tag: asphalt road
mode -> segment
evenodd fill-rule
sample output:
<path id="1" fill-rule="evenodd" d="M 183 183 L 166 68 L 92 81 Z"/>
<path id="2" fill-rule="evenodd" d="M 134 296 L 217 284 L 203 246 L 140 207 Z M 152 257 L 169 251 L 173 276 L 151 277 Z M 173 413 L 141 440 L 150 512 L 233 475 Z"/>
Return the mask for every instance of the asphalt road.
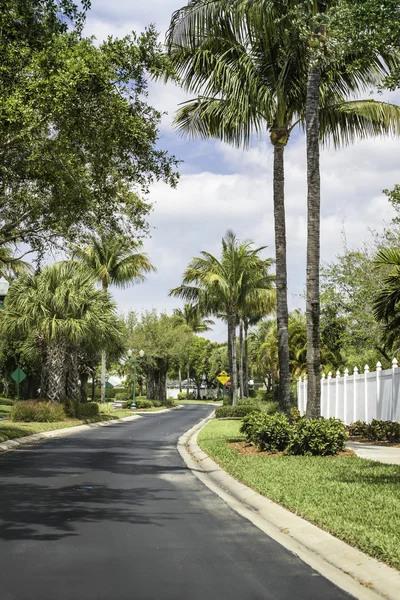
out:
<path id="1" fill-rule="evenodd" d="M 38 445 L 0 455 L 0 600 L 327 600 L 341 600 L 349 597 L 232 510 L 199 481 L 185 466 L 176 449 L 178 437 L 211 411 L 210 407 L 190 405 L 182 409 L 158 415 L 148 415 L 139 420 L 47 441 Z"/>

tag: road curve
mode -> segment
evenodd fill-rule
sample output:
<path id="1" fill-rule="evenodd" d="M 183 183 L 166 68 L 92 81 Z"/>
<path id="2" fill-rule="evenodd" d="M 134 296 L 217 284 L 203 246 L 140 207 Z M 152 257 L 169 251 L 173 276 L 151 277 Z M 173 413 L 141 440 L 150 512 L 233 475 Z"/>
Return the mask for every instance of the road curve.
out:
<path id="1" fill-rule="evenodd" d="M 204 405 L 188 405 L 182 409 L 158 415 L 148 415 L 139 420 L 60 438 L 0 455 L 0 600 L 225 600 L 341 600 L 351 598 L 237 514 L 202 484 L 185 466 L 175 447 L 180 435 L 211 412 L 211 408 Z"/>

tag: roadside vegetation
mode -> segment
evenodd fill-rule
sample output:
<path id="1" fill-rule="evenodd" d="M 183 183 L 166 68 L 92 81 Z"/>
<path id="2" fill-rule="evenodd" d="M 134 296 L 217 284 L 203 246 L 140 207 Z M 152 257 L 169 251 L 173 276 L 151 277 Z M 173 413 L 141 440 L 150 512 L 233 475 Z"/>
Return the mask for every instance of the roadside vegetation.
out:
<path id="1" fill-rule="evenodd" d="M 243 447 L 246 443 L 245 435 L 240 432 L 241 422 L 225 420 L 214 420 L 201 431 L 198 438 L 200 447 L 232 476 L 277 503 L 370 555 L 400 570 L 400 547 L 398 543 L 398 532 L 400 528 L 400 514 L 397 508 L 400 502 L 399 467 L 375 462 L 349 455 L 324 457 L 318 456 L 287 456 L 256 451 L 249 455 L 244 453 Z"/>

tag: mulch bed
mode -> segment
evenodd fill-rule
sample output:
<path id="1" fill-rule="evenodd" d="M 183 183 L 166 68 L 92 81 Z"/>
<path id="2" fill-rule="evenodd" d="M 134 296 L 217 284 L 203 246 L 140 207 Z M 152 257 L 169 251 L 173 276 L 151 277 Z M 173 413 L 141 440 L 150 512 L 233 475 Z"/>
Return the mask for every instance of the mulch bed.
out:
<path id="1" fill-rule="evenodd" d="M 234 442 L 228 443 L 228 446 L 232 448 L 238 452 L 238 454 L 248 456 L 276 457 L 278 458 L 285 456 L 283 452 L 274 453 L 261 451 L 255 446 L 243 441 L 244 442 Z M 343 457 L 356 456 L 356 453 L 352 449 L 347 449 L 334 456 L 337 457 Z"/>

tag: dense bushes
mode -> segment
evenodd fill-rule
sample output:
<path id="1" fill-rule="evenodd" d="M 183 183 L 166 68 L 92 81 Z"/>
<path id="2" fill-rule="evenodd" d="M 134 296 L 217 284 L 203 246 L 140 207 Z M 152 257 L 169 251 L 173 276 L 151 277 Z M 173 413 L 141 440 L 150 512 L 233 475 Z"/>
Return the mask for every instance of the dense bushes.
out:
<path id="1" fill-rule="evenodd" d="M 63 405 L 46 402 L 26 401 L 19 402 L 15 402 L 10 413 L 10 418 L 12 421 L 25 422 L 56 422 L 65 420 L 66 414 Z"/>
<path id="2" fill-rule="evenodd" d="M 251 413 L 254 412 L 260 413 L 261 411 L 259 407 L 255 405 L 239 404 L 235 406 L 224 406 L 216 408 L 216 418 L 242 418 Z"/>
<path id="3" fill-rule="evenodd" d="M 114 399 L 115 402 L 125 402 L 129 400 L 129 396 L 128 396 L 127 392 L 119 392 L 115 394 Z"/>
<path id="4" fill-rule="evenodd" d="M 13 406 L 15 402 L 15 401 L 9 398 L 4 397 L 0 397 L 0 405 L 9 406 Z"/>
<path id="5" fill-rule="evenodd" d="M 334 455 L 343 450 L 344 450 L 347 439 L 347 434 L 345 425 L 339 420 L 332 418 L 326 419 L 322 418 L 316 419 L 307 419 L 301 418 L 291 426 L 290 438 L 286 453 L 292 455 L 307 455 L 305 456 L 317 455 L 321 456 Z"/>
<path id="6" fill-rule="evenodd" d="M 262 451 L 276 452 L 283 451 L 287 454 L 296 455 L 334 455 L 344 449 L 347 438 L 346 428 L 342 422 L 333 418 L 308 420 L 301 418 L 291 424 L 287 417 L 281 414 L 269 415 L 252 413 L 244 418 L 240 431 L 245 434 L 247 441 L 255 445 Z"/>
<path id="7" fill-rule="evenodd" d="M 99 407 L 97 403 L 78 403 L 74 406 L 76 406 L 75 417 L 81 419 L 89 418 L 93 418 L 99 416 Z"/>
<path id="8" fill-rule="evenodd" d="M 378 441 L 396 443 L 400 443 L 400 423 L 388 421 L 381 421 L 373 419 L 370 424 L 362 421 L 357 421 L 348 427 L 349 435 L 352 436 L 358 436 L 374 441 Z"/>
<path id="9" fill-rule="evenodd" d="M 240 431 L 246 435 L 247 441 L 251 442 L 258 446 L 261 451 L 277 452 L 285 450 L 288 445 L 290 437 L 290 424 L 288 420 L 284 415 L 280 414 L 269 415 L 253 412 L 244 418 Z"/>
<path id="10" fill-rule="evenodd" d="M 153 408 L 154 405 L 152 401 L 151 400 L 143 399 L 140 399 L 136 400 L 136 405 L 138 409 L 148 409 Z"/>

